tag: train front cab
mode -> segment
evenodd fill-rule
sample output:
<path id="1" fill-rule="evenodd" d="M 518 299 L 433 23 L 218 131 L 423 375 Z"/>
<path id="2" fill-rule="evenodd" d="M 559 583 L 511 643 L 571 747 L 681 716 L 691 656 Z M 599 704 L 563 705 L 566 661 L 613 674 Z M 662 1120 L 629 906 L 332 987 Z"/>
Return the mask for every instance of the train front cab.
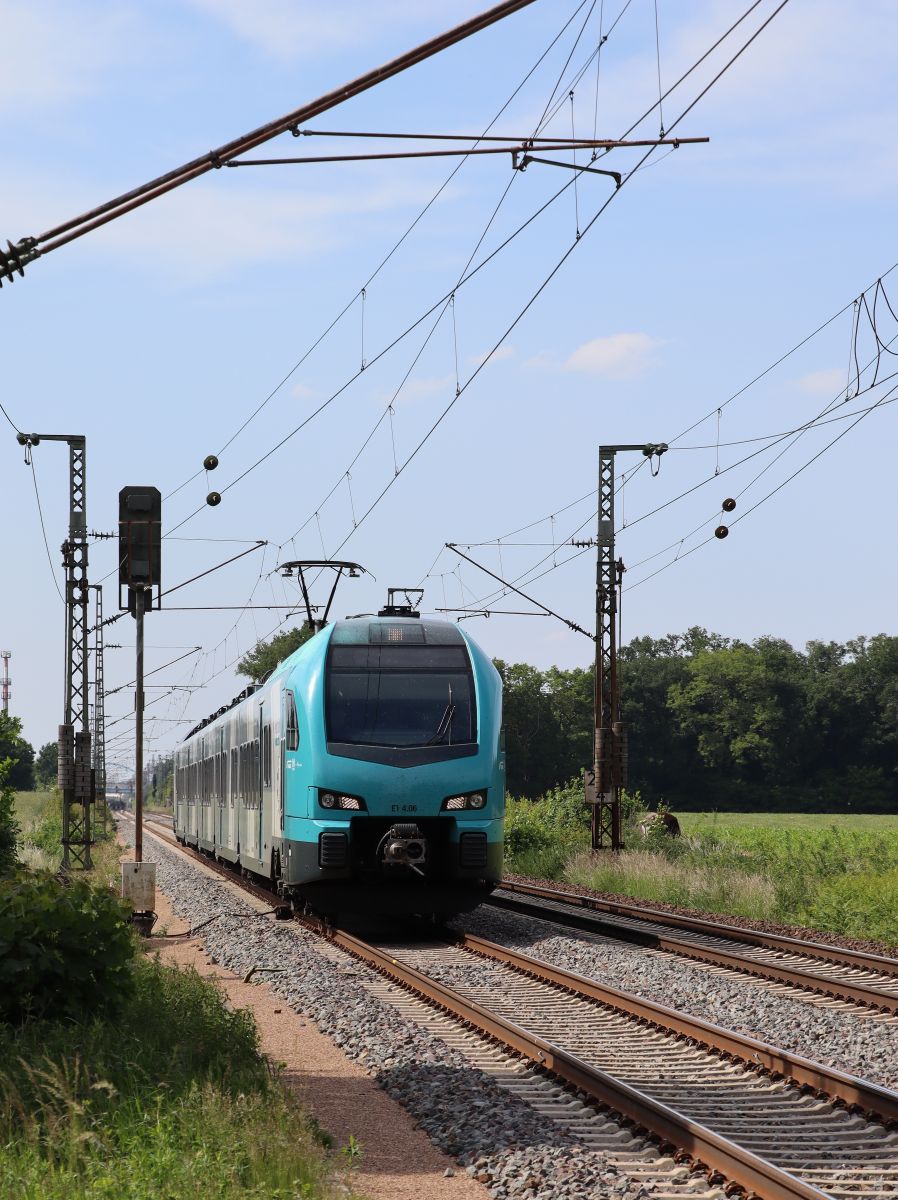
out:
<path id="1" fill-rule="evenodd" d="M 279 846 L 282 887 L 318 911 L 457 912 L 475 907 L 501 880 L 504 803 L 504 756 L 501 750 L 501 682 L 488 656 L 453 624 L 408 618 L 339 621 L 303 647 L 282 679 L 285 710 L 283 839 Z"/>

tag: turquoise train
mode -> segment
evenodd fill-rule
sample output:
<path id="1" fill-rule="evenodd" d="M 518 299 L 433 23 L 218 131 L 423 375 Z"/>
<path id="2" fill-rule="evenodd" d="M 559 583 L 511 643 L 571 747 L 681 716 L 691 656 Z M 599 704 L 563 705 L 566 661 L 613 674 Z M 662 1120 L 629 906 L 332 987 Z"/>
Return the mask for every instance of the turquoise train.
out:
<path id="1" fill-rule="evenodd" d="M 501 880 L 505 786 L 501 680 L 487 654 L 456 624 L 410 616 L 350 617 L 325 627 L 276 668 L 268 680 L 197 726 L 176 751 L 174 824 L 177 839 L 264 880 L 297 907 L 323 914 L 349 913 L 446 914 L 473 909 Z"/>

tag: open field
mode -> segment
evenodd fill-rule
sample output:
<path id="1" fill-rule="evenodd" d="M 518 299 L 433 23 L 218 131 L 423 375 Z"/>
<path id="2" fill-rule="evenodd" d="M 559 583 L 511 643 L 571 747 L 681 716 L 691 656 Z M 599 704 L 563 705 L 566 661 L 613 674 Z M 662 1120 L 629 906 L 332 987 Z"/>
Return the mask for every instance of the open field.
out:
<path id="1" fill-rule="evenodd" d="M 636 799 L 629 800 L 625 835 L 626 851 L 617 855 L 590 855 L 587 819 L 579 785 L 572 784 L 534 801 L 509 800 L 507 818 L 507 869 L 529 875 L 565 880 L 602 891 L 707 911 L 801 926 L 898 945 L 898 816 L 854 814 L 677 813 L 684 835 L 676 840 L 664 835 L 641 838 L 638 825 L 645 812 Z"/>
<path id="2" fill-rule="evenodd" d="M 718 832 L 724 829 L 759 828 L 806 830 L 836 829 L 872 833 L 898 833 L 898 813 L 886 815 L 881 814 L 845 813 L 836 814 L 743 812 L 676 812 L 682 831 L 686 834 Z"/>

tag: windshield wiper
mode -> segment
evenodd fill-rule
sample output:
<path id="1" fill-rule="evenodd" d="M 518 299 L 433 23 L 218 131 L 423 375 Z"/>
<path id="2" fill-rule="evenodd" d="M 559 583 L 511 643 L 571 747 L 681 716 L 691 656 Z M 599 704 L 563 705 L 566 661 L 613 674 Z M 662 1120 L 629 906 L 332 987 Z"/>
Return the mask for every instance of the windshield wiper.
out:
<path id="1" fill-rule="evenodd" d="M 451 728 L 451 724 L 457 707 L 451 701 L 447 705 L 439 721 L 436 731 L 425 745 L 432 745 L 439 744 L 444 739 Z"/>

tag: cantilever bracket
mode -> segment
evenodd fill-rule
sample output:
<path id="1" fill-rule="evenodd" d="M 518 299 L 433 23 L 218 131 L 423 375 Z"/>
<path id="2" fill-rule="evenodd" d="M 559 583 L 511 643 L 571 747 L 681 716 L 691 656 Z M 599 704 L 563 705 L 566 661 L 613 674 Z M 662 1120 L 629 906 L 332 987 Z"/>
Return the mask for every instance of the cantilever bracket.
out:
<path id="1" fill-rule="evenodd" d="M 524 171 L 531 162 L 563 168 L 581 173 L 594 173 L 614 178 L 616 188 L 620 188 L 622 183 L 622 177 L 621 173 L 583 165 L 579 165 L 535 156 L 525 153 L 519 163 L 518 158 L 519 150 L 512 151 L 513 169 Z"/>

